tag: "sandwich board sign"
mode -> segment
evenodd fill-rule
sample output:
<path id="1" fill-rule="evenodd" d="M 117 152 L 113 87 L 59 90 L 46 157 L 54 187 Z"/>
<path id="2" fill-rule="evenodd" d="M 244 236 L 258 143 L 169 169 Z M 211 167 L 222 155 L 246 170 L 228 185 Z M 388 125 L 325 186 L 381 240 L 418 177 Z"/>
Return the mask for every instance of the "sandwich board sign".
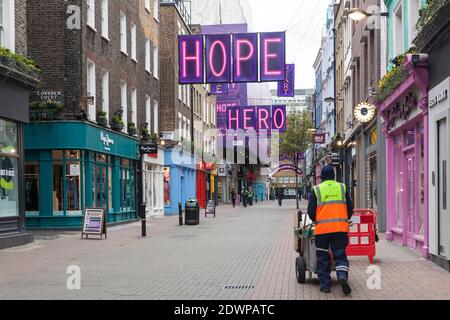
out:
<path id="1" fill-rule="evenodd" d="M 83 223 L 83 227 L 81 236 L 82 240 L 84 235 L 88 240 L 89 235 L 101 236 L 101 239 L 103 239 L 103 235 L 105 235 L 105 239 L 107 239 L 106 218 L 105 210 L 101 208 L 86 208 Z"/>

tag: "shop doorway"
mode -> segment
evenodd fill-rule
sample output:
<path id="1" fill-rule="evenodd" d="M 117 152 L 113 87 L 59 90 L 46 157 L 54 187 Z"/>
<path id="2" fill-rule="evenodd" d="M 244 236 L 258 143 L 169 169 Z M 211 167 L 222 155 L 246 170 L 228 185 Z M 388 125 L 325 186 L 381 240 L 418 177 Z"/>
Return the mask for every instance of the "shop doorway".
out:
<path id="1" fill-rule="evenodd" d="M 408 152 L 405 154 L 406 168 L 407 169 L 406 176 L 406 197 L 407 219 L 406 223 L 407 227 L 407 245 L 411 247 L 415 247 L 414 238 L 415 234 L 416 200 L 417 196 L 415 193 L 417 189 L 416 183 L 415 156 L 414 152 Z"/>
<path id="2" fill-rule="evenodd" d="M 439 145 L 438 154 L 438 186 L 439 210 L 438 217 L 439 233 L 438 237 L 439 241 L 439 247 L 438 251 L 441 256 L 448 258 L 449 254 L 446 244 L 449 243 L 449 232 L 445 229 L 449 222 L 448 212 L 447 205 L 448 207 L 447 198 L 447 162 L 448 148 L 447 125 L 447 119 L 444 119 L 438 122 L 438 147 Z"/>
<path id="3" fill-rule="evenodd" d="M 111 199 L 110 193 L 111 189 L 109 175 L 110 177 L 109 167 L 108 165 L 98 164 L 94 164 L 93 169 L 93 186 L 92 184 L 93 189 L 92 206 L 96 208 L 104 208 L 108 214 L 110 206 L 109 199 Z"/>

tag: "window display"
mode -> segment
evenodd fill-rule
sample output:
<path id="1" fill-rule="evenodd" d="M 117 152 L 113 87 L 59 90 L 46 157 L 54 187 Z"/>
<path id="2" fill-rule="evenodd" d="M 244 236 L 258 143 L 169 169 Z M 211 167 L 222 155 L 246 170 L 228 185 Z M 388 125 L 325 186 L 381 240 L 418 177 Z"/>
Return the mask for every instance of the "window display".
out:
<path id="1" fill-rule="evenodd" d="M 18 183 L 19 179 L 18 165 L 17 130 L 17 125 L 14 123 L 0 119 L 0 217 L 14 217 L 19 215 L 19 187 Z"/>

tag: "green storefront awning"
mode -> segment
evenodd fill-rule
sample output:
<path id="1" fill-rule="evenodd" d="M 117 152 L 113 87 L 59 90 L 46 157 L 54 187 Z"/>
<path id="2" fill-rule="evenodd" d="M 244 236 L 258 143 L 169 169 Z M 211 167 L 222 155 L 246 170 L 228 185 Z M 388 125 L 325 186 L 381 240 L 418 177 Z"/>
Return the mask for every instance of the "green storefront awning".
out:
<path id="1" fill-rule="evenodd" d="M 64 149 L 85 150 L 89 150 L 101 153 L 138 160 L 138 146 L 140 142 L 138 139 L 114 132 L 108 129 L 103 128 L 87 123 L 75 121 L 56 121 L 52 122 L 35 123 L 26 125 L 24 131 L 25 139 L 25 150 L 43 150 L 47 149 L 56 150 Z"/>

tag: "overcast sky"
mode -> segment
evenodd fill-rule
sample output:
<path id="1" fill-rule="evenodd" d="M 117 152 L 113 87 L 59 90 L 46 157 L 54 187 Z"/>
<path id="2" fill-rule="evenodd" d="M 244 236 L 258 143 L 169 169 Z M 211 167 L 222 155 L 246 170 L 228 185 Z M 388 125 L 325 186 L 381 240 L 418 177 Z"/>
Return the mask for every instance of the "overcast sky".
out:
<path id="1" fill-rule="evenodd" d="M 258 32 L 273 31 L 283 31 L 287 30 L 286 34 L 287 42 L 287 63 L 296 63 L 296 88 L 314 88 L 315 84 L 315 77 L 313 65 L 319 49 L 322 34 L 326 20 L 326 10 L 331 0 L 265 0 L 248 0 L 252 9 L 252 31 Z M 272 83 L 270 87 L 275 87 Z"/>

